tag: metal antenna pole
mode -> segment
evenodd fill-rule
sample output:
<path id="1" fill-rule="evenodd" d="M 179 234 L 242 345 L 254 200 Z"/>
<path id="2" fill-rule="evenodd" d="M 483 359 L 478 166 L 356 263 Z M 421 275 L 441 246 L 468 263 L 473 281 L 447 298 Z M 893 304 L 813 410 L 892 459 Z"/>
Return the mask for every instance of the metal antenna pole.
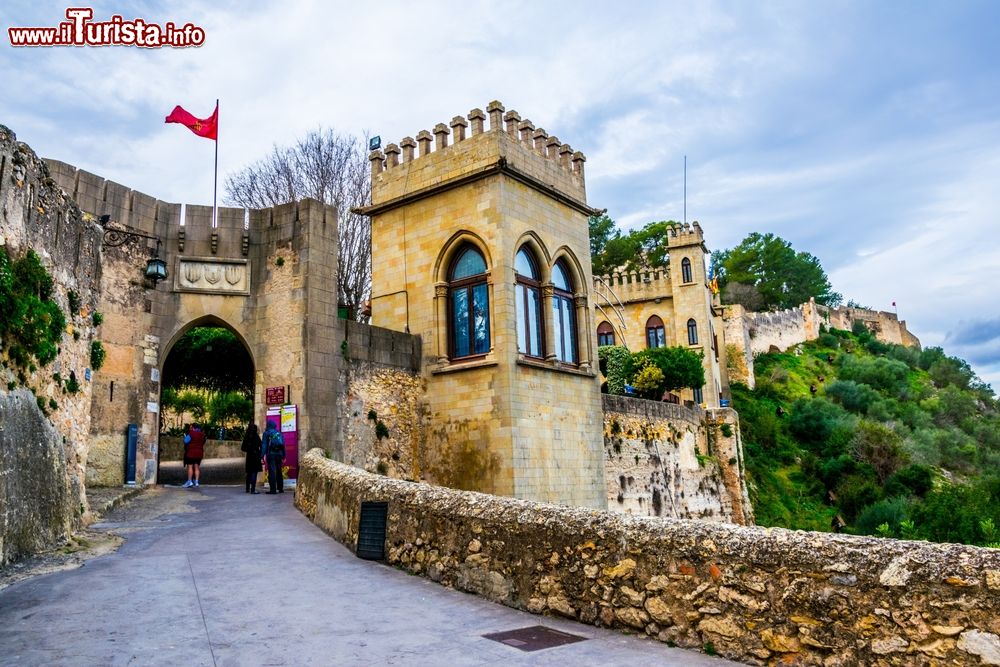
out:
<path id="1" fill-rule="evenodd" d="M 684 159 L 683 200 L 683 221 L 686 225 L 686 207 L 687 173 L 687 157 L 685 154 Z"/>

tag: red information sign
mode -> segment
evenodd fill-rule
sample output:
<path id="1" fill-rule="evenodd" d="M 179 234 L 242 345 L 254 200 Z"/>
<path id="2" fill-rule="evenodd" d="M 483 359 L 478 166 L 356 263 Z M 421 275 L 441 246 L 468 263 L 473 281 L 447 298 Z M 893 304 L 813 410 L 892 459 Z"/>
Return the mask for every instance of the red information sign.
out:
<path id="1" fill-rule="evenodd" d="M 266 405 L 280 405 L 285 403 L 285 386 L 279 386 L 277 387 L 268 387 L 265 391 L 265 401 Z"/>

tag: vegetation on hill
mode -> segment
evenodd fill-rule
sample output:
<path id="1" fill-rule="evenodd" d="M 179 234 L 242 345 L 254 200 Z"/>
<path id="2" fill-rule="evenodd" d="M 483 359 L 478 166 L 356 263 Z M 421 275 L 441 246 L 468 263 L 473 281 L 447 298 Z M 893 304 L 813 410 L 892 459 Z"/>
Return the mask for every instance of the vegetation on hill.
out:
<path id="1" fill-rule="evenodd" d="M 740 414 L 751 496 L 759 525 L 962 543 L 1000 546 L 1000 407 L 990 387 L 979 380 L 965 361 L 945 355 L 939 347 L 922 350 L 881 343 L 860 323 L 852 333 L 833 329 L 787 352 L 762 355 L 755 360 L 756 389 L 733 385 L 733 406 Z"/>

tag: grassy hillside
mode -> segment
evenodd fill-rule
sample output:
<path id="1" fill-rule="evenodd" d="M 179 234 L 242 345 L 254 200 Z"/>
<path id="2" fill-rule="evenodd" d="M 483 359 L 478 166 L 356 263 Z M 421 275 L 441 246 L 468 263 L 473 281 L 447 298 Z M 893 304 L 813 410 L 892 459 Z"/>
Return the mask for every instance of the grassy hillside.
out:
<path id="1" fill-rule="evenodd" d="M 1000 408 L 989 387 L 978 380 L 965 361 L 947 356 L 937 347 L 921 351 L 878 342 L 862 325 L 853 332 L 830 330 L 815 340 L 782 353 L 759 356 L 755 362 L 756 390 L 740 385 L 733 386 L 733 404 L 740 414 L 747 460 L 748 482 L 759 525 L 846 532 L 938 541 L 1000 546 Z"/>

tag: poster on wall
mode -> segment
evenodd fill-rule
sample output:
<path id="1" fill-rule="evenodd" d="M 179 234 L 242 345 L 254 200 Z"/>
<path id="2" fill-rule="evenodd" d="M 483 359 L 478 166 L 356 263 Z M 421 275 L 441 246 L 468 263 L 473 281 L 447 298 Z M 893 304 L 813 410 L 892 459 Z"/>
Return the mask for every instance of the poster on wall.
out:
<path id="1" fill-rule="evenodd" d="M 298 471 L 298 441 L 297 418 L 297 405 L 290 404 L 281 406 L 271 406 L 267 408 L 265 422 L 273 422 L 277 425 L 283 436 L 286 454 L 284 464 L 288 468 L 287 479 L 292 480 L 297 479 Z"/>

